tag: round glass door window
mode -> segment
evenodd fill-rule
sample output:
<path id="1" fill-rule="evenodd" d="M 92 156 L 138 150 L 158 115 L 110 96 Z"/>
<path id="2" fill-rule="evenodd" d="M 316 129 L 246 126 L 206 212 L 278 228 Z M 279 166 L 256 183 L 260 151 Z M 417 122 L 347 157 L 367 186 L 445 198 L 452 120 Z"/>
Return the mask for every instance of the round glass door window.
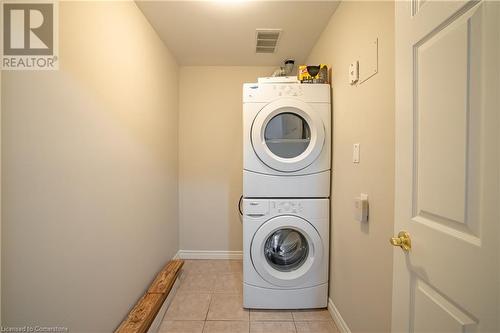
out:
<path id="1" fill-rule="evenodd" d="M 271 152 L 277 156 L 284 158 L 293 158 L 302 154 L 308 148 L 311 138 L 311 130 L 306 120 L 297 114 L 289 112 L 285 112 L 275 116 L 267 123 L 264 134 L 264 138 L 267 146 Z"/>
<path id="2" fill-rule="evenodd" d="M 280 229 L 271 234 L 266 240 L 264 248 L 264 252 L 267 262 L 274 268 L 279 271 L 285 272 L 289 272 L 299 268 L 306 260 L 308 256 L 309 248 L 306 238 L 298 231 L 294 229 L 284 228 L 285 229 Z"/>

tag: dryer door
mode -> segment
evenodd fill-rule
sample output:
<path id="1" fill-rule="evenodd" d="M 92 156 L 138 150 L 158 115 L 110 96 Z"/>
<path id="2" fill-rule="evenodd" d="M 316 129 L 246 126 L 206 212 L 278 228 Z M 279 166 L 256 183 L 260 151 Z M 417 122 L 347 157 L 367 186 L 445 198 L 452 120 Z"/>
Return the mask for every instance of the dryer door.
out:
<path id="1" fill-rule="evenodd" d="M 323 148 L 325 137 L 325 132 L 324 125 L 320 117 L 308 104 L 296 99 L 280 99 L 265 106 L 256 116 L 252 126 L 251 135 L 252 144 L 255 152 L 261 161 L 274 170 L 285 172 L 294 172 L 305 168 L 314 162 L 320 154 Z"/>
<path id="2" fill-rule="evenodd" d="M 263 224 L 256 232 L 252 240 L 251 247 L 251 260 L 257 272 L 263 279 L 272 284 L 281 287 L 288 287 L 292 288 L 296 286 L 312 286 L 317 284 L 316 281 L 323 256 L 323 247 L 321 237 L 315 228 L 307 221 L 299 217 L 290 215 L 283 215 L 271 219 Z"/>

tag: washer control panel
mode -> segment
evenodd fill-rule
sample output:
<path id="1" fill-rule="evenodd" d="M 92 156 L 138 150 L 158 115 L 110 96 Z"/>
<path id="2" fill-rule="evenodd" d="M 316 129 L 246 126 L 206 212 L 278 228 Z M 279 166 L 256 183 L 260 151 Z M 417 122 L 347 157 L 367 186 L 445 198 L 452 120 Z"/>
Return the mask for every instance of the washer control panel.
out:
<path id="1" fill-rule="evenodd" d="M 282 215 L 294 215 L 302 217 L 308 220 L 315 219 L 328 218 L 330 205 L 328 198 L 316 199 L 263 199 L 244 198 L 242 208 L 244 217 L 250 219 L 247 221 L 264 221 L 270 218 Z"/>
<path id="2" fill-rule="evenodd" d="M 302 212 L 303 208 L 301 202 L 294 200 L 289 200 L 286 199 L 282 200 L 274 200 L 270 201 L 270 208 L 271 212 L 279 214 L 297 214 Z"/>
<path id="3" fill-rule="evenodd" d="M 251 217 L 261 217 L 270 214 L 270 215 L 289 214 L 299 214 L 303 212 L 303 206 L 301 202 L 296 200 L 285 199 L 275 200 L 258 200 L 247 199 L 249 200 L 244 200 L 243 209 L 244 214 Z"/>

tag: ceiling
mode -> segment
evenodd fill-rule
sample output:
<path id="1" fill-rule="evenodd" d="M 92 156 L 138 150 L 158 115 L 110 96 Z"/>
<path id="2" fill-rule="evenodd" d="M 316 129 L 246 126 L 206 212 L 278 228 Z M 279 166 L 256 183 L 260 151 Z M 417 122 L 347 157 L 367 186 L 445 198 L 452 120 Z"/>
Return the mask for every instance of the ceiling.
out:
<path id="1" fill-rule="evenodd" d="M 319 37 L 338 5 L 339 1 L 246 1 L 238 0 L 200 1 L 150 1 L 136 0 L 137 4 L 144 14 L 181 65 L 272 66 L 281 64 L 285 58 L 294 58 L 297 64 L 303 63 L 312 47 Z M 283 29 L 276 52 L 272 54 L 255 54 L 256 34 L 255 29 Z"/>

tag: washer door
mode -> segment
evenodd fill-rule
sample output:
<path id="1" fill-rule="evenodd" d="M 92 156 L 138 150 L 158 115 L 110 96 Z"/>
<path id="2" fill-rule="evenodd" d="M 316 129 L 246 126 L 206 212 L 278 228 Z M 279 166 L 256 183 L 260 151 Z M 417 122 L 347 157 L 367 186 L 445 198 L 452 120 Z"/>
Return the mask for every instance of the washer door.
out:
<path id="1" fill-rule="evenodd" d="M 325 137 L 324 125 L 318 114 L 308 105 L 300 100 L 290 99 L 280 99 L 265 106 L 256 116 L 252 126 L 251 135 L 252 144 L 255 152 L 261 161 L 271 168 L 283 172 L 294 172 L 305 168 L 314 162 L 320 154 L 323 148 Z"/>
<path id="2" fill-rule="evenodd" d="M 311 286 L 317 284 L 311 277 L 317 269 L 321 262 L 323 255 L 323 248 L 321 238 L 317 231 L 310 223 L 303 219 L 296 216 L 288 215 L 283 215 L 271 219 L 263 224 L 256 232 L 252 240 L 251 249 L 251 256 L 252 262 L 257 272 L 263 279 L 272 284 L 281 287 L 287 287 L 304 286 L 305 282 L 309 282 Z"/>

